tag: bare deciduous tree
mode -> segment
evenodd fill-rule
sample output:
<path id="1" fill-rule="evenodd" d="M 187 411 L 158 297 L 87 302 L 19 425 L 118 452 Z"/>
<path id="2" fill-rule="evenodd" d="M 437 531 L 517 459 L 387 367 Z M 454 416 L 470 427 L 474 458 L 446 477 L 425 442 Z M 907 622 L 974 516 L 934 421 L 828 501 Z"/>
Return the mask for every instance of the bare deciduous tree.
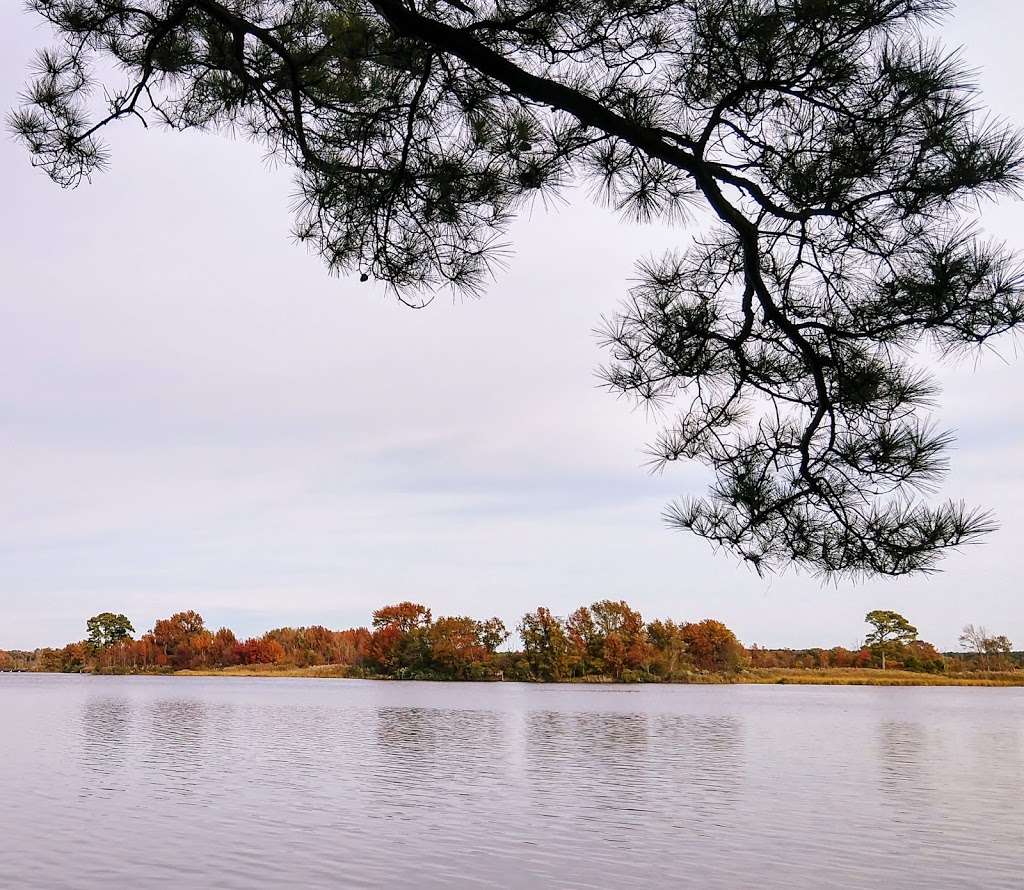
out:
<path id="1" fill-rule="evenodd" d="M 993 664 L 1005 665 L 1008 657 L 1013 652 L 1013 646 L 1010 640 L 1004 635 L 991 635 L 985 627 L 969 624 L 964 626 L 959 639 L 960 647 L 975 654 L 985 670 L 992 669 Z"/>

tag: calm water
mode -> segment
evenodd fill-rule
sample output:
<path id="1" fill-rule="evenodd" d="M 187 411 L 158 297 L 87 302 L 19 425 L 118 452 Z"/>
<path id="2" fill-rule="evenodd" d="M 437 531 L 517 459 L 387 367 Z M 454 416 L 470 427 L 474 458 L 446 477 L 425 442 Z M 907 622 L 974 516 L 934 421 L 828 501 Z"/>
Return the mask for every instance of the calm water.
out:
<path id="1" fill-rule="evenodd" d="M 902 689 L 779 687 L 590 687 L 182 678 L 125 678 L 0 675 L 0 886 L 7 888 L 189 888 L 484 887 L 920 888 L 1024 887 L 1024 689 Z"/>

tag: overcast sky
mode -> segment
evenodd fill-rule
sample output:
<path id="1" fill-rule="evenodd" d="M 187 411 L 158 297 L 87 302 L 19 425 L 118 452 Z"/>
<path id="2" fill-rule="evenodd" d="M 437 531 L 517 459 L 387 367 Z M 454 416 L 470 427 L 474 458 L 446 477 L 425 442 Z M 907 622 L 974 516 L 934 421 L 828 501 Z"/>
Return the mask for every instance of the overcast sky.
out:
<path id="1" fill-rule="evenodd" d="M 246 635 L 284 624 L 365 625 L 372 607 L 407 597 L 429 603 L 437 614 L 500 615 L 510 624 L 540 603 L 561 614 L 597 598 L 626 598 L 648 617 L 721 618 L 746 642 L 776 646 L 853 645 L 863 636 L 866 610 L 891 607 L 909 616 L 925 638 L 952 648 L 963 623 L 982 623 L 1024 646 L 1021 570 L 1024 541 L 1024 407 L 1014 346 L 939 371 L 946 390 L 938 420 L 960 434 L 946 495 L 994 508 L 1002 527 L 986 544 L 947 558 L 940 576 L 828 586 L 796 573 L 763 580 L 701 541 L 663 527 L 659 512 L 673 496 L 703 491 L 701 468 L 680 466 L 654 479 L 640 467 L 655 425 L 599 388 L 593 370 L 603 358 L 592 329 L 623 298 L 635 259 L 687 241 L 691 232 L 627 225 L 581 198 L 554 214 L 519 220 L 512 263 L 479 302 L 442 298 L 420 313 L 388 301 L 377 286 L 329 278 L 318 260 L 290 241 L 290 174 L 267 166 L 258 147 L 210 136 L 172 134 L 128 124 L 109 134 L 114 164 L 90 186 L 64 193 L 29 165 L 25 152 L 5 134 L 0 150 L 0 648 L 52 645 L 83 637 L 85 618 L 101 610 L 124 611 L 141 632 L 161 616 L 189 607 Z M 947 42 L 964 45 L 992 109 L 1024 126 L 1019 37 L 1024 16 L 1005 0 L 972 0 L 945 29 Z M 33 52 L 50 37 L 15 1 L 0 6 L 0 107 L 15 105 Z M 986 209 L 985 229 L 1024 247 L 1024 204 Z"/>

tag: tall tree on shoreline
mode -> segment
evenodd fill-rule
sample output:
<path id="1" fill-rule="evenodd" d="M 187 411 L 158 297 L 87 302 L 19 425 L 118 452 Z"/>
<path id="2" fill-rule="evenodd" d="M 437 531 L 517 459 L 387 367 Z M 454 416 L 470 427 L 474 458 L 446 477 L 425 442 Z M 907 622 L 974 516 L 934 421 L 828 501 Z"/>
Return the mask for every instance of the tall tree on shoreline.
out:
<path id="1" fill-rule="evenodd" d="M 301 196 L 296 232 L 336 271 L 379 279 L 409 305 L 424 306 L 442 286 L 477 293 L 504 256 L 503 234 L 518 208 L 584 180 L 601 202 L 630 220 L 679 222 L 701 207 L 713 222 L 687 249 L 641 265 L 641 279 L 604 331 L 611 357 L 604 377 L 612 390 L 648 404 L 681 402 L 680 413 L 652 446 L 658 466 L 686 457 L 711 466 L 716 477 L 708 496 L 674 504 L 667 518 L 767 572 L 794 564 L 828 576 L 928 572 L 946 549 L 977 540 L 994 525 L 986 514 L 952 502 L 930 507 L 920 495 L 943 474 L 949 437 L 925 417 L 936 386 L 909 358 L 925 338 L 947 353 L 980 346 L 1024 321 L 1023 276 L 1016 255 L 980 237 L 971 209 L 982 199 L 1019 190 L 1022 165 L 1022 138 L 984 113 L 963 63 L 922 34 L 952 6 L 945 0 L 425 0 L 32 0 L 28 5 L 55 26 L 64 46 L 42 54 L 24 107 L 10 121 L 40 167 L 61 185 L 74 186 L 108 163 L 100 131 L 121 118 L 245 133 L 295 168 Z M 92 71 L 96 62 L 123 70 L 125 81 L 104 83 L 105 105 L 100 109 Z"/>
<path id="2" fill-rule="evenodd" d="M 880 653 L 882 671 L 886 669 L 886 648 L 891 643 L 908 643 L 917 639 L 918 630 L 905 617 L 896 612 L 887 610 L 873 610 L 866 615 L 865 621 L 875 628 L 865 639 L 865 645 L 876 650 Z"/>
<path id="3" fill-rule="evenodd" d="M 130 639 L 135 632 L 133 625 L 125 615 L 105 612 L 89 618 L 86 623 L 88 643 L 95 649 L 104 649 L 124 640 Z"/>

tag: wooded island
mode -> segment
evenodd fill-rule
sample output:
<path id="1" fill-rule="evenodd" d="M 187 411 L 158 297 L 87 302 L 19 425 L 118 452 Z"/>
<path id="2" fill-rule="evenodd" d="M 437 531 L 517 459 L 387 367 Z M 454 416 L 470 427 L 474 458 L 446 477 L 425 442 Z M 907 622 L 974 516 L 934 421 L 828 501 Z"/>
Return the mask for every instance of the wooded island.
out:
<path id="1" fill-rule="evenodd" d="M 754 645 L 745 648 L 725 624 L 711 618 L 693 622 L 658 619 L 648 622 L 624 601 L 601 600 L 561 618 L 543 606 L 524 615 L 517 627 L 521 649 L 507 649 L 511 634 L 501 618 L 433 617 L 431 608 L 408 600 L 373 611 L 370 626 L 336 630 L 320 626 L 278 628 L 242 641 L 226 626 L 212 632 L 197 611 L 183 611 L 155 622 L 153 628 L 137 637 L 127 616 L 106 612 L 87 620 L 87 638 L 60 648 L 0 652 L 0 670 L 101 674 L 212 673 L 426 680 L 499 680 L 545 682 L 807 682 L 894 685 L 1024 685 L 1024 653 L 1014 652 L 1007 637 L 991 635 L 984 628 L 966 625 L 960 638 L 964 653 L 940 653 L 931 643 L 918 639 L 917 629 L 899 613 L 877 609 L 865 617 L 872 629 L 860 648 L 769 649 Z"/>

